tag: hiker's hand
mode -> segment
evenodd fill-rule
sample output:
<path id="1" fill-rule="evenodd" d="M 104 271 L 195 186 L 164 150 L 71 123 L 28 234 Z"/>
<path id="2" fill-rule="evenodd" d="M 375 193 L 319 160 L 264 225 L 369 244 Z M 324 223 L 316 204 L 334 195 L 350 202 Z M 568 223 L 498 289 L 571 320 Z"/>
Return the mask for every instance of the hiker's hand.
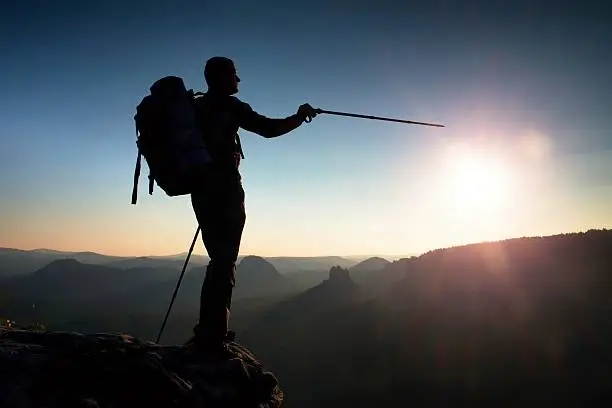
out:
<path id="1" fill-rule="evenodd" d="M 301 105 L 298 109 L 297 114 L 298 119 L 300 123 L 313 121 L 312 120 L 313 118 L 317 116 L 317 110 L 311 106 L 312 105 L 306 103 L 306 104 Z"/>

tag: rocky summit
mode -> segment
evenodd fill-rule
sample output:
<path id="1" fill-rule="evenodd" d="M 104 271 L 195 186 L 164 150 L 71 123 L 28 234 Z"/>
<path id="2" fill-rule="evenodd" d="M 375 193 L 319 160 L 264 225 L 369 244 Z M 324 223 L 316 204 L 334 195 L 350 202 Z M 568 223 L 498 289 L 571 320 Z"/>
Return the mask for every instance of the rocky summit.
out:
<path id="1" fill-rule="evenodd" d="M 31 408 L 107 407 L 120 408 L 150 407 L 265 408 L 279 408 L 284 398 L 275 375 L 265 369 L 248 349 L 235 342 L 228 343 L 227 356 L 213 358 L 195 350 L 193 346 L 171 345 L 159 345 L 122 334 L 83 334 L 71 332 L 40 332 L 18 329 L 0 329 L 0 408 Z"/>

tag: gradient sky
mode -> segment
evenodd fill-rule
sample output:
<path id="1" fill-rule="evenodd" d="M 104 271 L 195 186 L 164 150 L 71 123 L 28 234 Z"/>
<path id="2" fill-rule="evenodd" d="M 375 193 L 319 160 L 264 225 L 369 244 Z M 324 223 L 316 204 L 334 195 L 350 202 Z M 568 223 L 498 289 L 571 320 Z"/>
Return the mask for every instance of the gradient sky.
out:
<path id="1" fill-rule="evenodd" d="M 122 255 L 170 254 L 187 250 L 196 225 L 188 197 L 168 198 L 160 188 L 148 196 L 145 166 L 141 179 L 138 205 L 129 204 L 136 153 L 133 116 L 136 106 L 153 82 L 164 75 L 181 75 L 190 89 L 203 90 L 202 63 L 213 54 L 233 57 L 242 80 L 239 97 L 270 118 L 291 115 L 304 101 L 325 109 L 443 123 L 443 129 L 323 115 L 284 137 L 268 140 L 243 130 L 242 139 L 246 157 L 241 167 L 247 196 L 247 219 L 241 252 L 248 255 L 407 254 L 460 243 L 529 235 L 543 235 L 612 226 L 612 52 L 612 17 L 603 2 L 451 1 L 410 2 L 390 1 L 227 1 L 223 7 L 207 1 L 140 2 L 109 2 L 25 1 L 3 3 L 0 15 L 0 246 L 94 251 Z"/>

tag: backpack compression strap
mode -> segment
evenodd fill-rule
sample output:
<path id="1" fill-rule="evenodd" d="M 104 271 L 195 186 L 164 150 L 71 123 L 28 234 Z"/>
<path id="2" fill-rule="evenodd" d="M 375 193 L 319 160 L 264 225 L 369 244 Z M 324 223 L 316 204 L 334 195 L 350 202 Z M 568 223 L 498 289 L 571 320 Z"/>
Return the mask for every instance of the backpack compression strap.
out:
<path id="1" fill-rule="evenodd" d="M 139 148 L 138 150 L 138 154 L 135 168 L 134 179 L 132 198 L 131 204 L 135 205 L 137 201 L 138 187 L 138 182 L 141 170 L 141 153 Z M 136 125 L 136 135 L 138 139 L 138 129 Z"/>
<path id="2" fill-rule="evenodd" d="M 138 187 L 138 180 L 140 175 L 141 167 L 141 154 L 139 151 L 137 159 L 134 176 L 134 181 L 131 204 L 135 205 L 137 201 Z"/>
<path id="3" fill-rule="evenodd" d="M 138 183 L 141 170 L 141 161 L 142 155 L 138 147 L 138 154 L 135 168 L 134 179 L 131 204 L 135 205 L 137 201 L 138 187 Z M 153 195 L 154 183 L 154 178 L 150 173 L 148 177 L 149 179 L 149 195 Z M 138 128 L 136 125 L 136 135 L 138 140 Z"/>
<path id="4" fill-rule="evenodd" d="M 151 195 L 153 194 L 154 184 L 154 178 L 150 173 L 148 177 L 149 179 L 149 195 Z"/>

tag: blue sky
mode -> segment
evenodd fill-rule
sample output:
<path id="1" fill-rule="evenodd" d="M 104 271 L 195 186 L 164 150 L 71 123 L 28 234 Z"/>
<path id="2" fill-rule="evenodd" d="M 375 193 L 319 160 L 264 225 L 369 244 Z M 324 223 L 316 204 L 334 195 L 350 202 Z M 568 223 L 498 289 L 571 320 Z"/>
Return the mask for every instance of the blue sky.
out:
<path id="1" fill-rule="evenodd" d="M 94 251 L 127 255 L 161 254 L 185 251 L 196 225 L 188 198 L 167 198 L 159 188 L 152 197 L 146 194 L 146 170 L 141 178 L 139 204 L 129 205 L 136 152 L 133 116 L 135 107 L 155 80 L 166 75 L 180 75 L 190 89 L 203 90 L 202 63 L 213 54 L 234 58 L 242 81 L 239 97 L 270 118 L 290 115 L 304 102 L 326 109 L 443 123 L 442 129 L 323 115 L 286 136 L 270 140 L 242 131 L 246 159 L 241 166 L 247 195 L 247 222 L 241 252 L 263 255 L 402 254 L 466 242 L 612 226 L 612 140 L 610 107 L 612 60 L 608 47 L 612 40 L 611 17 L 603 2 L 556 2 L 554 6 L 525 1 L 417 2 L 408 6 L 399 1 L 249 2 L 238 0 L 221 5 L 194 1 L 156 2 L 14 2 L 0 12 L 0 192 L 0 246 Z"/>

